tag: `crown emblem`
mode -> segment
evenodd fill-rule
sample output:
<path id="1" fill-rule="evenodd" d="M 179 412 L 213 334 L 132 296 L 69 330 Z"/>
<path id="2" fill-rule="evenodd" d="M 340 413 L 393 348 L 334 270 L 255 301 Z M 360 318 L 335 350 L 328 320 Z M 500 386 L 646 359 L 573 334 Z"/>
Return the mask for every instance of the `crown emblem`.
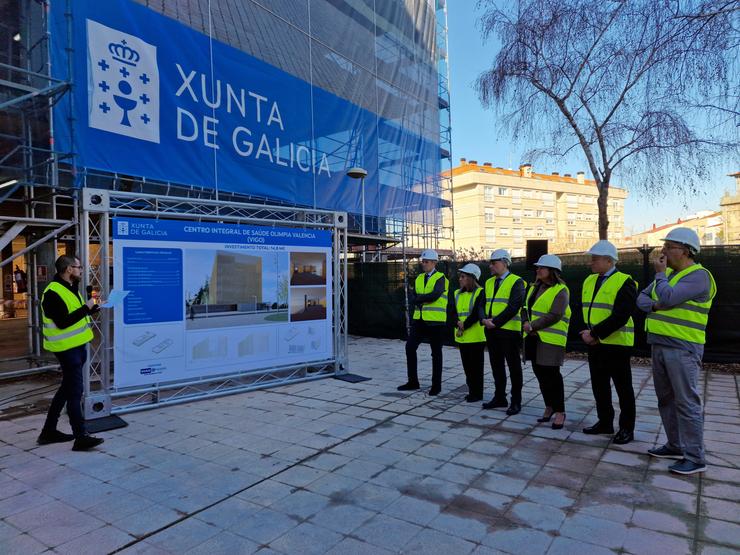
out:
<path id="1" fill-rule="evenodd" d="M 118 61 L 127 65 L 136 66 L 140 59 L 140 55 L 137 51 L 127 45 L 125 38 L 119 43 L 114 43 L 112 42 L 108 44 L 108 49 L 114 60 Z"/>

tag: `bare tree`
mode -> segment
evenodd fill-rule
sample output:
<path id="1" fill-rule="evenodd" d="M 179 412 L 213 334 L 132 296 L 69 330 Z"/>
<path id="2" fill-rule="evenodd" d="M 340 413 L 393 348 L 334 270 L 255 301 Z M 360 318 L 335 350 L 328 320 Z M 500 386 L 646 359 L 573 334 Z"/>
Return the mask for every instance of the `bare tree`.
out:
<path id="1" fill-rule="evenodd" d="M 599 238 L 608 238 L 607 200 L 614 173 L 656 196 L 670 189 L 696 191 L 718 157 L 730 153 L 737 157 L 740 88 L 738 84 L 737 33 L 738 0 L 479 0 L 485 11 L 480 21 L 485 38 L 495 36 L 501 44 L 490 69 L 480 75 L 476 85 L 483 105 L 497 107 L 504 128 L 511 132 L 512 137 L 537 146 L 526 155 L 563 157 L 579 146 L 598 188 Z"/>

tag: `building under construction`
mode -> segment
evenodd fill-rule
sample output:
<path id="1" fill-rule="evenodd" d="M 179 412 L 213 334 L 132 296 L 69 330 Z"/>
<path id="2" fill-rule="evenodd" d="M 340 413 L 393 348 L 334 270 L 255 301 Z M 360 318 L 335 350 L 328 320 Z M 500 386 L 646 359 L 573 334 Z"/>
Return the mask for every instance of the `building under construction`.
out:
<path id="1" fill-rule="evenodd" d="M 445 0 L 306 0 L 188 1 L 0 0 L 0 247 L 2 251 L 3 302 L 0 306 L 0 357 L 43 366 L 38 309 L 40 294 L 54 274 L 53 261 L 60 254 L 77 254 L 87 266 L 89 284 L 107 286 L 111 280 L 108 220 L 84 208 L 101 200 L 98 195 L 86 196 L 85 191 L 102 190 L 110 192 L 105 201 L 127 215 L 209 217 L 237 223 L 241 217 L 296 226 L 321 220 L 329 213 L 347 212 L 348 235 L 341 256 L 365 261 L 414 258 L 423 248 L 437 248 L 451 240 L 449 189 L 451 147 Z"/>

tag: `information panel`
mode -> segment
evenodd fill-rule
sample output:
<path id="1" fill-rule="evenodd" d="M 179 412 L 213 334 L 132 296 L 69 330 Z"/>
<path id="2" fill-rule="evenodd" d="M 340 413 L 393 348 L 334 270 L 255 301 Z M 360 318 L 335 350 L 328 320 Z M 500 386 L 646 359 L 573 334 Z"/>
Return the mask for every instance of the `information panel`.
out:
<path id="1" fill-rule="evenodd" d="M 114 384 L 116 388 L 147 385 L 186 379 L 327 360 L 333 357 L 332 326 L 331 231 L 265 227 L 183 221 L 167 221 L 116 217 L 113 225 L 114 288 L 129 292 L 114 312 Z"/>

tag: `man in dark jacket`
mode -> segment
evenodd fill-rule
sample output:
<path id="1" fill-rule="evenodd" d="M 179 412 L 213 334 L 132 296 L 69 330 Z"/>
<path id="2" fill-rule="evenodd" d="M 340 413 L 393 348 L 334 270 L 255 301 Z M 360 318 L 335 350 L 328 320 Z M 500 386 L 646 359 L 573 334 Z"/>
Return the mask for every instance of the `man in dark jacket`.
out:
<path id="1" fill-rule="evenodd" d="M 635 308 L 637 289 L 635 281 L 628 275 L 617 270 L 616 265 L 618 255 L 616 247 L 608 241 L 600 240 L 586 253 L 591 255 L 590 267 L 593 273 L 584 280 L 582 292 L 583 319 L 587 327 L 579 333 L 588 347 L 588 357 L 592 388 L 596 404 L 598 422 L 582 430 L 586 434 L 613 434 L 614 412 L 611 395 L 611 380 L 614 384 L 620 405 L 619 429 L 613 439 L 614 444 L 626 444 L 633 440 L 636 412 L 630 360 L 634 339 L 634 324 L 631 316 Z"/>
<path id="2" fill-rule="evenodd" d="M 423 272 L 417 276 L 410 294 L 409 305 L 412 312 L 412 321 L 410 333 L 406 343 L 407 373 L 407 382 L 396 388 L 400 391 L 409 391 L 421 389 L 417 372 L 417 350 L 424 337 L 429 338 L 432 354 L 432 384 L 428 394 L 434 396 L 440 394 L 442 375 L 442 348 L 447 321 L 447 310 L 449 282 L 445 275 L 435 270 L 439 255 L 434 250 L 428 249 L 421 253 L 421 264 Z"/>
<path id="3" fill-rule="evenodd" d="M 53 280 L 43 292 L 41 304 L 43 328 L 43 345 L 45 349 L 54 353 L 59 362 L 62 373 L 62 382 L 50 405 L 44 426 L 38 440 L 41 445 L 74 440 L 73 450 L 78 451 L 88 450 L 102 443 L 103 439 L 87 435 L 81 404 L 83 391 L 83 370 L 87 357 L 87 343 L 93 339 L 90 316 L 100 310 L 92 298 L 84 301 L 78 290 L 82 269 L 79 259 L 69 256 L 60 256 L 55 263 L 57 272 Z M 69 435 L 57 430 L 57 423 L 65 403 L 73 434 Z"/>
<path id="4" fill-rule="evenodd" d="M 509 252 L 503 249 L 494 250 L 490 257 L 490 267 L 492 275 L 485 283 L 486 303 L 485 307 L 486 317 L 481 323 L 485 326 L 485 335 L 494 382 L 494 394 L 492 400 L 483 404 L 483 409 L 506 408 L 508 416 L 518 414 L 521 409 L 521 394 L 523 381 L 521 360 L 522 326 L 520 312 L 524 302 L 525 288 L 523 279 L 509 271 L 511 259 Z M 506 403 L 506 378 L 505 363 L 508 364 L 511 381 L 511 404 Z"/>

